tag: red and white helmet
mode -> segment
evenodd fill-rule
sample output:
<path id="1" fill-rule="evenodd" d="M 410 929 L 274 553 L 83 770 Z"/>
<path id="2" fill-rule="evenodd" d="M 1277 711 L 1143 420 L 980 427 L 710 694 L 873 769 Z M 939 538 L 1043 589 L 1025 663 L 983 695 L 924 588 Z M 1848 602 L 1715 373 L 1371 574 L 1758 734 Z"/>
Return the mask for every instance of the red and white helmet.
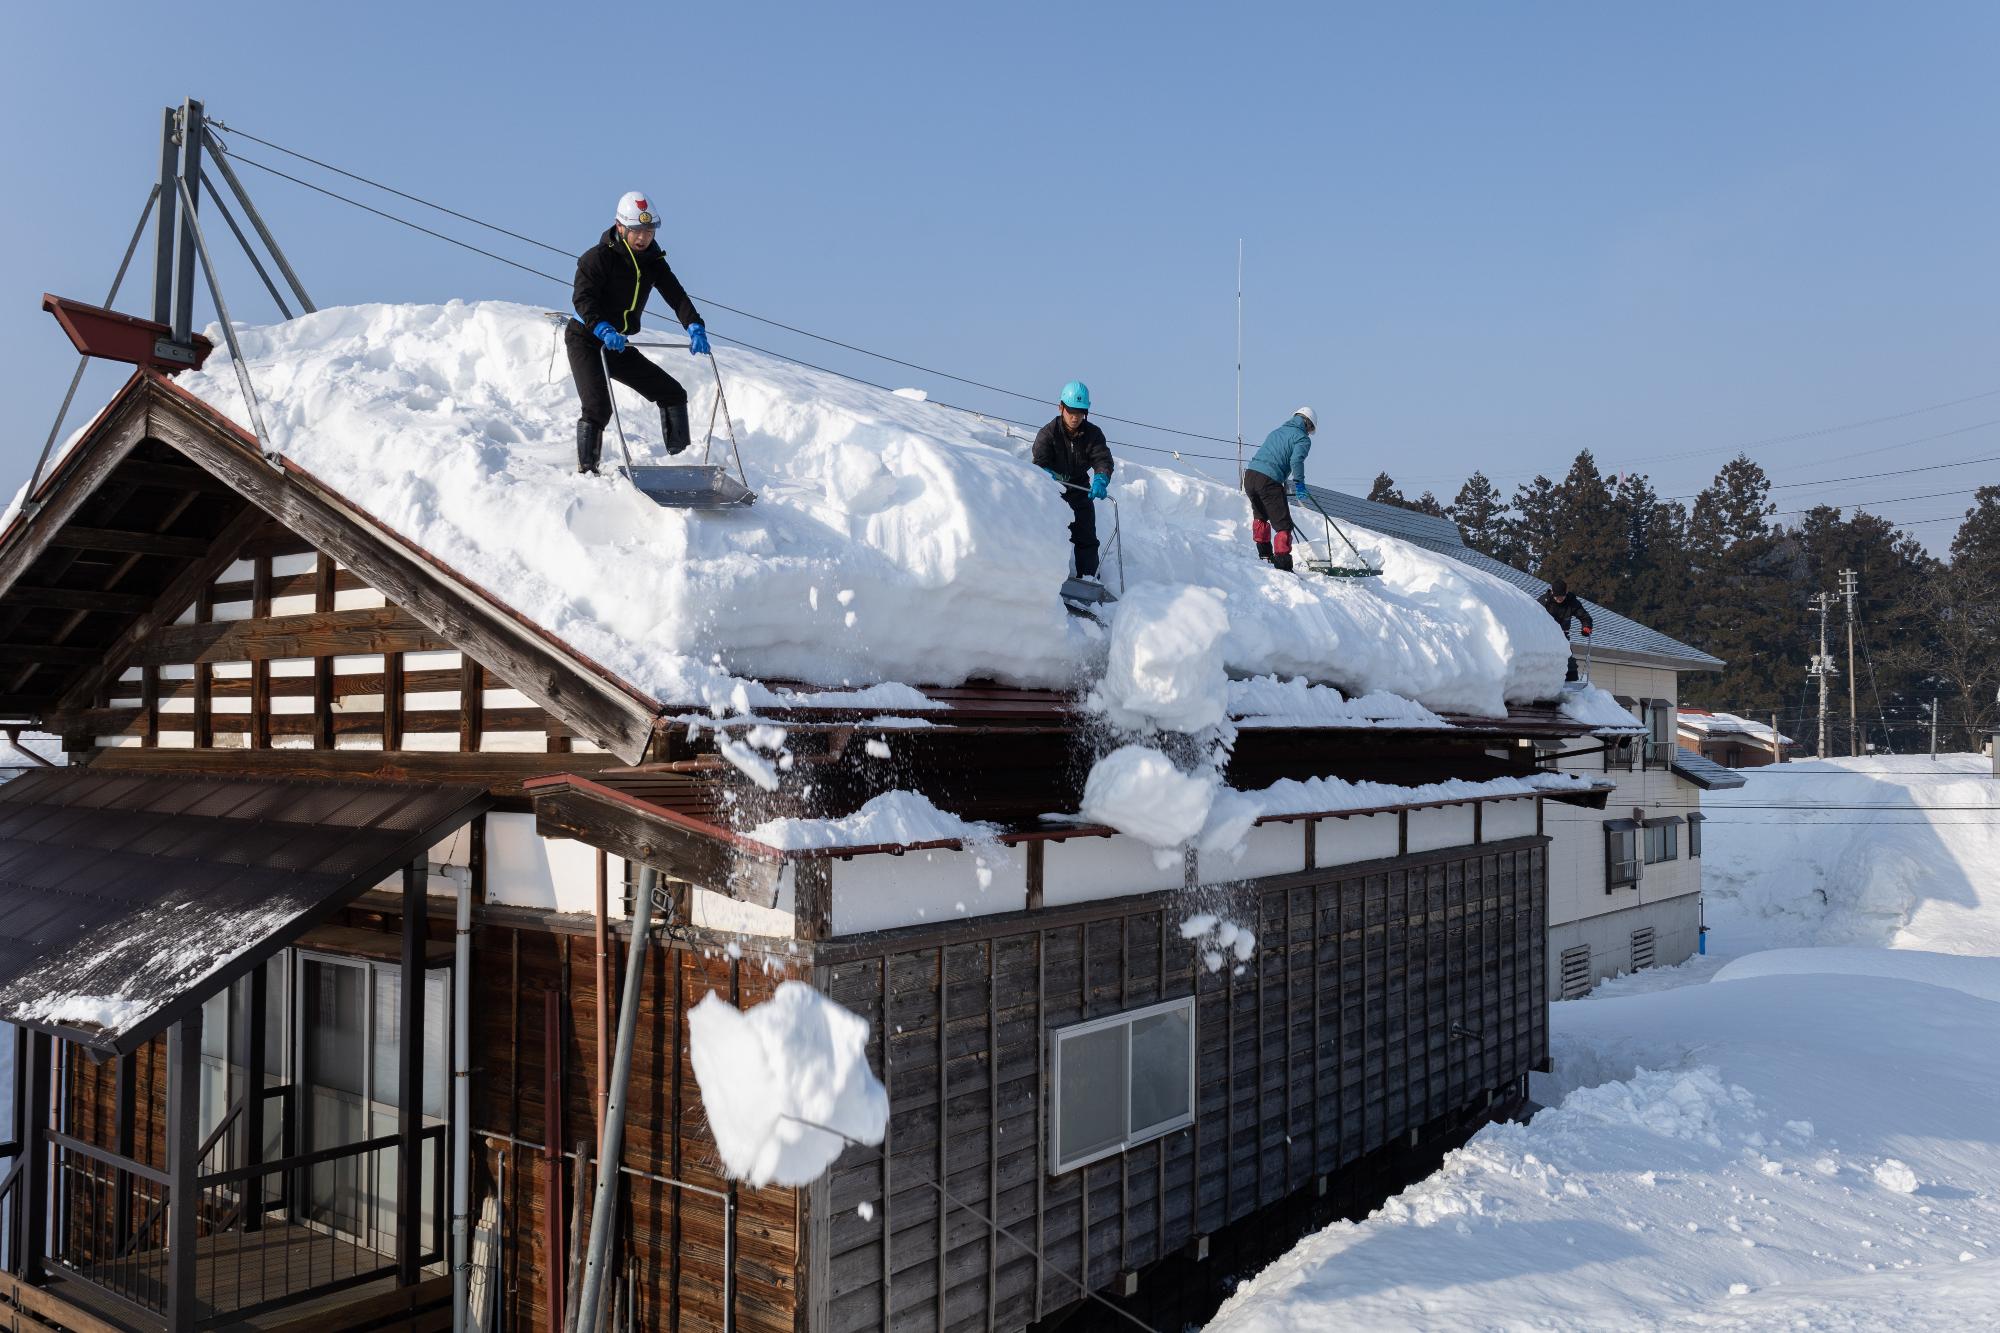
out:
<path id="1" fill-rule="evenodd" d="M 658 227 L 660 219 L 652 209 L 648 195 L 633 190 L 620 197 L 615 216 L 617 222 L 628 227 Z"/>

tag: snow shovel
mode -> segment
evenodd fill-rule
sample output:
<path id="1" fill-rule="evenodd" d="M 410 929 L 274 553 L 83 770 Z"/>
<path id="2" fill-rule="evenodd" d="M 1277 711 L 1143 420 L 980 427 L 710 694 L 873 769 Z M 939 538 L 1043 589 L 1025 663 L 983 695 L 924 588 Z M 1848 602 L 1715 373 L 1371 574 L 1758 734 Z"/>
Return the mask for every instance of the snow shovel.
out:
<path id="1" fill-rule="evenodd" d="M 1370 566 L 1342 529 L 1337 526 L 1308 489 L 1305 499 L 1324 521 L 1327 532 L 1325 543 L 1327 553 L 1325 557 L 1310 556 L 1305 563 L 1306 569 L 1324 576 L 1340 578 L 1365 578 L 1382 577 L 1383 571 L 1379 568 Z M 1357 562 L 1353 565 L 1341 565 L 1334 562 L 1332 537 L 1337 534 Z"/>
<path id="2" fill-rule="evenodd" d="M 737 462 L 734 477 L 726 465 L 708 462 L 716 414 L 724 405 L 722 385 L 712 354 L 709 359 L 716 378 L 717 398 L 712 410 L 701 463 L 634 464 L 624 432 L 605 353 L 600 348 L 600 360 L 605 369 L 607 392 L 611 398 L 624 464 L 617 472 L 661 507 L 712 510 L 749 506 L 757 498 L 744 477 L 732 425 L 725 416 Z M 627 343 L 633 347 L 686 349 L 686 342 Z"/>
<path id="3" fill-rule="evenodd" d="M 1103 583 L 1094 578 L 1075 575 L 1063 581 L 1059 595 L 1072 614 L 1101 620 L 1101 609 L 1120 600 Z M 1106 501 L 1114 510 L 1114 525 L 1109 544 L 1115 547 L 1120 589 L 1125 588 L 1122 547 L 1122 527 L 1117 502 L 1106 496 Z M 1064 481 L 1065 488 L 1088 491 L 1074 483 Z"/>

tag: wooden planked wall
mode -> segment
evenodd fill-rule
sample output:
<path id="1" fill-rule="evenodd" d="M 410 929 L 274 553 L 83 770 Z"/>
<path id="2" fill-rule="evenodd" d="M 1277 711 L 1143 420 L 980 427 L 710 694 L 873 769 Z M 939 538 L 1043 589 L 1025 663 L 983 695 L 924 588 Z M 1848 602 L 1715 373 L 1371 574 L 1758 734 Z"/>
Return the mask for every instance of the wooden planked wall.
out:
<path id="1" fill-rule="evenodd" d="M 1078 1278 L 1096 1289 L 1293 1193 L 1403 1134 L 1487 1101 L 1489 1091 L 1509 1088 L 1546 1055 L 1546 841 L 1540 837 L 1263 880 L 1230 893 L 1234 919 L 1257 930 L 1259 947 L 1243 968 L 1209 972 L 1177 931 L 1187 914 L 1217 907 L 1176 894 L 1095 904 L 960 929 L 886 932 L 877 945 L 828 949 L 823 979 L 832 996 L 873 1023 L 873 1058 L 891 1093 L 888 1155 L 851 1149 L 808 1194 L 811 1326 L 814 1330 L 1020 1328 L 1079 1300 Z M 1059 1176 L 1048 1175 L 1047 1030 L 1190 994 L 1197 996 L 1197 1122 L 1191 1127 Z M 996 1235 L 974 1208 L 1033 1243 L 1043 1259 Z M 965 1208 L 940 1204 L 937 1181 Z M 1481 1039 L 1452 1035 L 1455 1022 Z"/>

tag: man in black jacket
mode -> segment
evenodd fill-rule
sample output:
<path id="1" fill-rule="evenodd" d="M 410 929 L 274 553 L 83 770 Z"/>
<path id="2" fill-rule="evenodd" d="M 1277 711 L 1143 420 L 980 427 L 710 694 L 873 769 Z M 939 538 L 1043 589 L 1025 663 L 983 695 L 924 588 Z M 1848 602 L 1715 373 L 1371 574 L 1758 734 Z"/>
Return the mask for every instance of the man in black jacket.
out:
<path id="1" fill-rule="evenodd" d="M 1540 605 L 1560 624 L 1567 639 L 1571 620 L 1579 620 L 1582 634 L 1587 639 L 1593 634 L 1593 623 L 1590 613 L 1580 598 L 1570 595 L 1565 578 L 1557 577 L 1539 600 Z M 1578 666 L 1573 656 L 1569 659 L 1566 680 L 1572 682 L 1578 681 Z"/>
<path id="2" fill-rule="evenodd" d="M 1099 567 L 1099 554 L 1092 501 L 1105 498 L 1114 463 L 1103 431 L 1088 421 L 1090 402 L 1088 388 L 1080 381 L 1070 381 L 1061 393 L 1058 416 L 1040 430 L 1034 441 L 1032 460 L 1063 485 L 1063 497 L 1073 513 L 1070 528 L 1077 577 L 1095 577 Z"/>
<path id="3" fill-rule="evenodd" d="M 613 226 L 578 260 L 573 295 L 576 317 L 565 325 L 566 351 L 582 404 L 577 440 L 579 472 L 597 473 L 604 429 L 614 408 L 605 372 L 660 406 L 665 450 L 671 455 L 684 451 L 690 442 L 686 392 L 681 384 L 627 342 L 641 328 L 641 316 L 651 291 L 658 290 L 687 331 L 694 355 L 709 354 L 703 319 L 653 240 L 659 220 L 645 195 L 631 191 L 620 199 Z"/>

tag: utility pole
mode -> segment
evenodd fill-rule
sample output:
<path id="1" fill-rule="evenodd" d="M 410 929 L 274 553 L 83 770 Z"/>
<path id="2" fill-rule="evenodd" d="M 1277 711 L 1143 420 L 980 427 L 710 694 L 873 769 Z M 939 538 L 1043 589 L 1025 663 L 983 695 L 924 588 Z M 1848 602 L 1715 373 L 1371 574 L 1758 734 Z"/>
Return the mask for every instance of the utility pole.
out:
<path id="1" fill-rule="evenodd" d="M 1859 757 L 1864 751 L 1859 729 L 1856 701 L 1855 638 L 1856 608 L 1859 584 L 1859 571 L 1844 568 L 1840 575 L 1842 596 L 1846 599 L 1847 615 L 1847 661 L 1850 722 L 1850 747 L 1852 756 Z"/>
<path id="2" fill-rule="evenodd" d="M 1808 675 L 1818 679 L 1819 690 L 1817 754 L 1822 759 L 1830 757 L 1828 721 L 1829 704 L 1828 685 L 1829 677 L 1838 673 L 1834 660 L 1827 650 L 1828 619 L 1834 595 L 1823 591 L 1814 595 L 1809 601 L 1817 608 L 1820 617 L 1819 652 L 1813 657 Z"/>
<path id="3" fill-rule="evenodd" d="M 1239 237 L 1237 276 L 1236 305 L 1236 445 L 1237 481 L 1240 490 L 1244 472 L 1244 442 L 1242 426 L 1242 337 L 1243 325 L 1242 302 L 1243 242 Z"/>
<path id="4" fill-rule="evenodd" d="M 1784 745 L 1784 739 L 1778 727 L 1779 719 L 1778 711 L 1774 710 L 1771 717 L 1772 746 L 1775 763 L 1781 764 L 1785 762 Z"/>
<path id="5" fill-rule="evenodd" d="M 1930 704 L 1931 717 L 1930 734 L 1930 756 L 1933 761 L 1937 759 L 1938 736 L 1938 700 L 1934 697 Z"/>

